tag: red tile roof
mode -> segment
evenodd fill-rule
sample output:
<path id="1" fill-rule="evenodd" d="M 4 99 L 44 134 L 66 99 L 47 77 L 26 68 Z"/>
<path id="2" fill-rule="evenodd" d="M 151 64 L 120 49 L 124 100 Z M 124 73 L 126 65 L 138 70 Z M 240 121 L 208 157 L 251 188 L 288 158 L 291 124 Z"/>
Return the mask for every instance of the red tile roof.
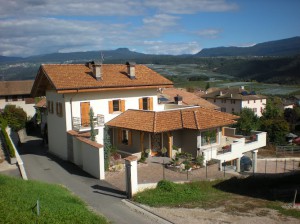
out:
<path id="1" fill-rule="evenodd" d="M 105 124 L 109 126 L 129 129 L 149 132 L 156 133 L 169 131 L 182 129 L 186 128 L 187 129 L 204 130 L 222 126 L 229 125 L 236 123 L 235 119 L 240 118 L 234 115 L 210 109 L 198 107 L 193 107 L 195 108 L 179 109 L 176 110 L 158 111 L 128 110 L 123 113 Z"/>
<path id="2" fill-rule="evenodd" d="M 47 108 L 47 105 L 46 98 L 42 98 L 40 101 L 35 104 L 35 107 L 38 108 Z"/>
<path id="3" fill-rule="evenodd" d="M 102 79 L 98 81 L 92 74 L 92 70 L 88 65 L 82 64 L 45 64 L 40 66 L 32 91 L 33 96 L 45 95 L 45 89 L 52 89 L 58 91 L 65 92 L 69 91 L 70 92 L 98 91 L 107 89 L 122 88 L 149 88 L 170 87 L 174 86 L 172 82 L 144 65 L 135 65 L 135 79 L 131 79 L 127 73 L 127 65 L 119 64 L 105 64 L 101 65 Z"/>
<path id="4" fill-rule="evenodd" d="M 0 96 L 5 96 L 22 95 L 30 95 L 31 90 L 34 82 L 34 80 L 23 80 L 21 81 L 0 81 Z"/>
<path id="5" fill-rule="evenodd" d="M 183 89 L 173 88 L 168 88 L 164 90 L 163 91 L 163 95 L 171 101 L 174 101 L 174 97 L 178 95 L 182 97 L 183 104 L 190 105 L 199 106 L 212 109 L 219 109 L 219 107 L 214 104 L 209 102 L 193 93 L 187 91 Z"/>

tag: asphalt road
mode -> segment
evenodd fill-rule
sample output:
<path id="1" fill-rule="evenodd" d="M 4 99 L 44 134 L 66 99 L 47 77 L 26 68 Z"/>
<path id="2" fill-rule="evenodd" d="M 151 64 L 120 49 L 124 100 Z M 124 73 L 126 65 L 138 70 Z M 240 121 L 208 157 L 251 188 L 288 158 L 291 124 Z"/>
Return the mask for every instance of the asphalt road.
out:
<path id="1" fill-rule="evenodd" d="M 124 193 L 114 188 L 105 181 L 101 181 L 91 176 L 80 169 L 80 168 L 69 162 L 61 160 L 48 153 L 45 147 L 44 148 L 40 139 L 33 138 L 33 140 L 27 142 L 18 148 L 18 150 L 24 163 L 25 169 L 27 173 L 28 179 L 38 180 L 50 183 L 60 184 L 66 186 L 71 191 L 87 203 L 89 207 L 99 214 L 103 214 L 106 218 L 114 223 L 130 224 L 141 223 L 145 224 L 150 223 L 154 223 L 154 221 L 143 215 L 133 210 L 123 203 L 121 200 L 125 198 Z"/>

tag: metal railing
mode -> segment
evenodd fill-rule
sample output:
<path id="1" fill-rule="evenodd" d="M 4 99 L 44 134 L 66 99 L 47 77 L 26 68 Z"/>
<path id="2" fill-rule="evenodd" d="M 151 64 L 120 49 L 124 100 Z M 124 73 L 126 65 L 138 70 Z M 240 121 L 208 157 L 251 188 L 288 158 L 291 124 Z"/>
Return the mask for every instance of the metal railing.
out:
<path id="1" fill-rule="evenodd" d="M 83 119 L 79 117 L 73 117 L 72 120 L 73 129 L 78 131 L 84 129 L 89 129 L 91 128 L 90 124 L 90 120 L 88 119 Z M 104 115 L 100 114 L 96 114 L 98 115 L 93 117 L 93 121 L 94 127 L 97 127 L 104 126 Z"/>

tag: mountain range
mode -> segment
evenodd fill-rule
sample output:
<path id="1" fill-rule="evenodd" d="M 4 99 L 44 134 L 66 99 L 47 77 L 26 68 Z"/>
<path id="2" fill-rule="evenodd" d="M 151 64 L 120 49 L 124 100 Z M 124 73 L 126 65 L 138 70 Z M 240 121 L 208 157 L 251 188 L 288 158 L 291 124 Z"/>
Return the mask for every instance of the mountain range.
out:
<path id="1" fill-rule="evenodd" d="M 24 58 L 20 57 L 10 57 L 0 56 L 0 63 L 11 62 L 21 62 L 44 63 L 55 62 L 59 63 L 68 62 L 78 62 L 92 60 L 100 60 L 102 57 L 110 63 L 122 63 L 128 60 L 134 60 L 139 63 L 154 63 L 159 59 L 168 61 L 171 59 L 175 61 L 183 60 L 185 64 L 187 60 L 194 62 L 197 57 L 240 57 L 271 56 L 291 56 L 300 54 L 300 36 L 291 38 L 260 43 L 250 47 L 220 47 L 203 49 L 199 52 L 193 55 L 179 55 L 175 56 L 171 55 L 163 55 L 145 54 L 131 51 L 127 48 L 121 48 L 114 50 L 93 51 L 64 53 L 55 53 L 32 56 Z"/>
<path id="2" fill-rule="evenodd" d="M 34 79 L 40 63 L 83 63 L 94 60 L 98 61 L 101 60 L 106 64 L 111 63 L 118 63 L 123 64 L 127 61 L 134 61 L 139 64 L 175 65 L 174 67 L 181 64 L 196 64 L 204 71 L 209 71 L 234 76 L 239 80 L 255 80 L 261 82 L 288 84 L 300 84 L 300 36 L 286 39 L 262 43 L 249 47 L 220 47 L 205 49 L 193 55 L 161 55 L 147 54 L 131 51 L 127 48 L 121 48 L 114 50 L 62 53 L 56 53 L 33 56 L 24 58 L 18 57 L 10 57 L 0 56 L 0 77 L 3 80 L 17 80 Z M 186 70 L 180 73 L 189 75 Z"/>

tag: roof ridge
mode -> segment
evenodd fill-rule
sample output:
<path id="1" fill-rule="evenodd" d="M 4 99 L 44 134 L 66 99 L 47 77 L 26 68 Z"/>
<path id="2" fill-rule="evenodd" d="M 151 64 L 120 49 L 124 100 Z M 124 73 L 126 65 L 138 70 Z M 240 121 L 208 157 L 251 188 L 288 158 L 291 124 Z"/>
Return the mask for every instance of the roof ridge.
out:
<path id="1" fill-rule="evenodd" d="M 196 125 L 197 130 L 199 130 L 198 124 L 198 120 L 196 115 L 197 111 L 193 111 Z"/>

